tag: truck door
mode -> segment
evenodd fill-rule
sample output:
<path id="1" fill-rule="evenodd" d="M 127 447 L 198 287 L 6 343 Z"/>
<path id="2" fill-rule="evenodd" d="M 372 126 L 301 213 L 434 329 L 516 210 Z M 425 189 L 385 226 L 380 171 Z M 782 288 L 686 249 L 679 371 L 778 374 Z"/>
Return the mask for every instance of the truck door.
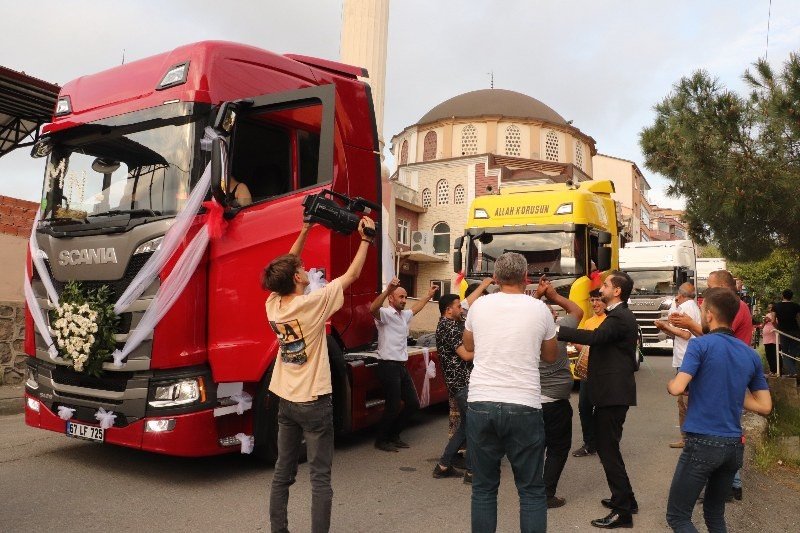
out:
<path id="1" fill-rule="evenodd" d="M 261 273 L 268 262 L 275 257 L 288 252 L 301 228 L 303 198 L 326 187 L 336 189 L 338 184 L 334 182 L 335 124 L 333 84 L 253 98 L 252 104 L 238 105 L 233 122 L 222 126 L 229 130 L 228 193 L 228 222 L 222 238 L 210 241 L 208 289 L 208 339 L 209 361 L 215 381 L 258 381 L 276 353 L 277 340 L 266 324 L 265 307 L 266 294 L 261 287 Z M 329 247 L 340 244 L 348 246 L 348 238 L 315 227 L 308 238 L 303 256 L 307 268 L 316 267 L 331 271 Z M 249 192 L 250 200 L 243 196 L 243 191 Z"/>

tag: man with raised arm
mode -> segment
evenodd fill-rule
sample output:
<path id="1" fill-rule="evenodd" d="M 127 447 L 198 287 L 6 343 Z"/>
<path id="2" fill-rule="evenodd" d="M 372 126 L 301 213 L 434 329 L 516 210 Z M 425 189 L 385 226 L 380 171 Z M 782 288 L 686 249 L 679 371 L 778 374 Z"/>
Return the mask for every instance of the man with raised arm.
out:
<path id="1" fill-rule="evenodd" d="M 372 238 L 367 236 L 366 228 L 375 229 L 374 221 L 364 216 L 359 224 L 360 245 L 347 271 L 324 287 L 305 294 L 309 279 L 300 256 L 312 224 L 304 224 L 297 239 L 288 253 L 272 260 L 262 273 L 262 287 L 273 292 L 267 297 L 266 308 L 269 325 L 277 336 L 280 348 L 275 363 L 269 389 L 280 398 L 278 413 L 278 456 L 273 475 L 270 498 L 270 522 L 272 532 L 288 532 L 287 511 L 289 488 L 295 481 L 300 451 L 305 438 L 312 487 L 311 508 L 311 531 L 320 533 L 329 531 L 332 503 L 331 472 L 334 436 L 331 375 L 324 324 L 344 304 L 343 292 L 360 276 Z"/>
<path id="2" fill-rule="evenodd" d="M 733 480 L 743 461 L 743 450 L 741 418 L 743 408 L 765 416 L 772 410 L 772 402 L 759 356 L 750 346 L 734 336 L 732 325 L 740 309 L 740 300 L 733 290 L 726 288 L 712 288 L 705 291 L 701 315 L 702 336 L 690 340 L 678 373 L 668 384 L 668 392 L 675 396 L 682 394 L 688 389 L 690 394 L 686 418 L 682 428 L 686 435 L 684 448 L 677 464 L 669 494 L 666 517 L 669 525 L 675 532 L 697 532 L 691 520 L 693 509 L 701 491 L 705 487 L 703 506 L 704 518 L 709 531 L 727 531 L 724 516 L 725 501 Z"/>
<path id="3" fill-rule="evenodd" d="M 638 513 L 638 507 L 620 450 L 623 427 L 629 407 L 636 405 L 636 386 L 634 374 L 637 360 L 638 327 L 634 316 L 626 304 L 633 287 L 633 281 L 627 273 L 612 270 L 606 277 L 601 288 L 601 297 L 607 307 L 606 318 L 598 328 L 592 331 L 560 327 L 558 340 L 574 342 L 591 347 L 588 369 L 590 398 L 595 408 L 595 422 L 597 449 L 611 492 L 611 498 L 601 500 L 601 504 L 612 510 L 607 516 L 590 521 L 594 527 L 611 529 L 623 527 L 628 528 L 633 526 L 632 514 Z"/>
<path id="4" fill-rule="evenodd" d="M 500 465 L 504 454 L 511 464 L 520 501 L 520 531 L 527 533 L 547 531 L 547 512 L 543 470 L 545 441 L 539 372 L 539 362 L 555 363 L 558 354 L 554 323 L 550 309 L 543 302 L 525 294 L 528 263 L 523 255 L 507 251 L 496 258 L 494 276 L 500 290 L 477 299 L 470 307 L 462 341 L 467 354 L 474 353 L 474 367 L 470 377 L 468 394 L 467 425 L 468 451 L 473 472 L 471 513 L 472 531 L 478 533 L 495 532 L 497 521 L 497 496 L 500 479 Z"/>
<path id="5" fill-rule="evenodd" d="M 407 340 L 409 333 L 409 324 L 413 316 L 420 312 L 437 291 L 438 287 L 432 284 L 426 296 L 415 303 L 410 310 L 406 310 L 407 292 L 400 285 L 399 279 L 394 277 L 385 289 L 370 305 L 370 311 L 374 318 L 378 332 L 378 352 L 379 360 L 376 373 L 382 385 L 385 396 L 384 414 L 378 426 L 375 447 L 380 450 L 390 452 L 399 452 L 398 448 L 406 448 L 410 446 L 400 438 L 400 434 L 407 424 L 412 414 L 419 409 L 419 402 L 416 391 L 406 365 L 408 359 Z M 388 301 L 389 306 L 383 307 L 384 301 Z M 402 412 L 400 408 L 401 400 L 403 404 Z"/>

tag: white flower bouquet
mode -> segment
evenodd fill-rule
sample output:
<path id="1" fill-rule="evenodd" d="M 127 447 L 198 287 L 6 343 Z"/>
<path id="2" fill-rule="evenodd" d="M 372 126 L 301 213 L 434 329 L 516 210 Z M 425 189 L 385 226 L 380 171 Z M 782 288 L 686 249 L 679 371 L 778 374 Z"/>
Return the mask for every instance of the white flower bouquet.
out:
<path id="1" fill-rule="evenodd" d="M 77 371 L 99 376 L 102 371 L 102 364 L 111 359 L 111 354 L 115 348 L 114 334 L 119 320 L 113 310 L 113 304 L 110 300 L 108 287 L 104 286 L 97 290 L 85 291 L 78 282 L 68 282 L 60 298 L 60 305 L 50 313 L 51 327 L 54 331 L 54 341 L 60 356 L 71 363 L 72 367 Z"/>

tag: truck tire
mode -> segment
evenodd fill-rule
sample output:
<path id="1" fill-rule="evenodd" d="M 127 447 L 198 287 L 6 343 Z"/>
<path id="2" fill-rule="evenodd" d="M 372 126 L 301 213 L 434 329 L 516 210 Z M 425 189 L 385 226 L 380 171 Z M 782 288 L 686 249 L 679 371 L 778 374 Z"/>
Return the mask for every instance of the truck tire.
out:
<path id="1" fill-rule="evenodd" d="M 272 365 L 258 384 L 253 407 L 253 422 L 254 446 L 253 455 L 259 463 L 265 466 L 274 467 L 278 453 L 277 443 L 278 429 L 277 419 L 279 398 L 268 390 L 272 374 Z"/>

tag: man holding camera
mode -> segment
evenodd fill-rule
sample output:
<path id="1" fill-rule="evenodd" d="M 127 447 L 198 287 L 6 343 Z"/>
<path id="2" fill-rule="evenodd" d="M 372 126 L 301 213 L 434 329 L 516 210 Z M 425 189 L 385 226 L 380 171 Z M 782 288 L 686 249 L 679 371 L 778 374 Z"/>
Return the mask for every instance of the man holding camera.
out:
<path id="1" fill-rule="evenodd" d="M 281 345 L 275 363 L 269 390 L 280 398 L 278 414 L 278 458 L 275 466 L 270 495 L 270 519 L 272 532 L 288 532 L 287 506 L 290 486 L 294 483 L 302 441 L 305 437 L 312 488 L 311 511 L 313 532 L 329 531 L 332 502 L 331 472 L 334 436 L 331 375 L 324 324 L 344 304 L 343 292 L 360 276 L 374 232 L 375 224 L 369 217 L 363 217 L 357 227 L 362 240 L 347 271 L 324 287 L 305 294 L 309 279 L 300 256 L 313 223 L 305 223 L 289 253 L 273 259 L 262 274 L 262 287 L 272 292 L 266 300 L 267 318 Z"/>
<path id="2" fill-rule="evenodd" d="M 399 279 L 395 277 L 370 305 L 370 311 L 374 318 L 378 332 L 378 348 L 379 362 L 376 373 L 382 385 L 385 396 L 384 413 L 378 427 L 375 448 L 388 452 L 399 452 L 398 448 L 409 448 L 408 444 L 400 439 L 400 433 L 419 406 L 416 390 L 406 365 L 408 359 L 407 342 L 411 318 L 423 309 L 426 304 L 437 293 L 438 287 L 432 284 L 425 298 L 419 300 L 410 310 L 406 310 L 407 292 L 400 285 Z M 390 306 L 382 306 L 387 299 Z M 401 412 L 400 408 L 401 399 L 404 405 Z"/>

